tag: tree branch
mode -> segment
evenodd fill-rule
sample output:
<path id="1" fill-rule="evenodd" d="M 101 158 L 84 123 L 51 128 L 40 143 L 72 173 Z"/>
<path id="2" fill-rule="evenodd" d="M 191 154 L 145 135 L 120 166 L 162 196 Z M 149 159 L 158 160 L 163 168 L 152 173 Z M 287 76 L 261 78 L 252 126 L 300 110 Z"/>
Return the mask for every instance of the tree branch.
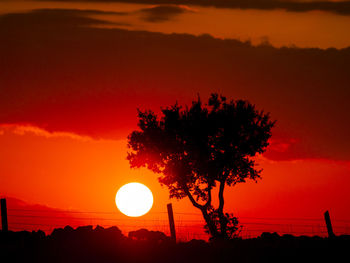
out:
<path id="1" fill-rule="evenodd" d="M 190 200 L 194 207 L 195 206 L 197 208 L 202 210 L 203 208 L 204 210 L 204 206 L 199 204 L 199 203 L 196 202 L 192 195 L 187 187 L 184 187 L 184 192 L 186 193 Z"/>
<path id="2" fill-rule="evenodd" d="M 208 186 L 208 192 L 207 190 L 208 194 L 208 199 L 204 206 L 206 210 L 211 204 L 212 198 L 212 196 L 211 192 L 212 188 Z"/>

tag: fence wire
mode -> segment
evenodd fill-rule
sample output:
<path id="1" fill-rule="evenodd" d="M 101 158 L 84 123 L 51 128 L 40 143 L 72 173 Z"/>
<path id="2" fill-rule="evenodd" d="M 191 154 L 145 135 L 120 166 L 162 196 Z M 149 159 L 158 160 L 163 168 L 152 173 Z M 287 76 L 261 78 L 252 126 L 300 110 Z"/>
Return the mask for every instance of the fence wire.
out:
<path id="1" fill-rule="evenodd" d="M 114 212 L 63 210 L 56 211 L 46 210 L 20 209 L 8 209 L 8 219 L 9 229 L 16 231 L 26 230 L 28 231 L 41 230 L 49 234 L 56 228 L 62 228 L 68 225 L 75 227 L 83 225 L 89 225 L 107 227 L 116 226 L 126 234 L 130 231 L 142 228 L 159 231 L 170 234 L 167 216 L 167 212 L 152 212 L 152 218 L 148 217 L 144 218 L 132 218 L 120 217 Z M 240 236 L 243 238 L 249 238 L 258 236 L 264 232 L 275 232 L 279 234 L 303 235 L 314 236 L 327 236 L 327 229 L 323 219 L 319 218 L 278 218 L 256 217 L 240 217 Z M 208 235 L 204 231 L 204 222 L 200 214 L 194 213 L 179 212 L 175 214 L 175 225 L 178 238 L 185 241 L 192 239 L 208 239 Z M 350 220 L 344 219 L 333 220 L 333 229 L 336 234 L 350 234 Z"/>

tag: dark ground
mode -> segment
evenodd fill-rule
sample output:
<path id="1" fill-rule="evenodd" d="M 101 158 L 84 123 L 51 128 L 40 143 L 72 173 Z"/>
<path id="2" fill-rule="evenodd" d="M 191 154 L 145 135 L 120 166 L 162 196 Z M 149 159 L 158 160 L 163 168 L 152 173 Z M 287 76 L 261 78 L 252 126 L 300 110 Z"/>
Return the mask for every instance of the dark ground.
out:
<path id="1" fill-rule="evenodd" d="M 242 262 L 246 263 L 255 262 L 350 262 L 350 236 L 340 236 L 333 238 L 309 237 L 303 236 L 297 237 L 289 235 L 280 236 L 276 234 L 264 233 L 259 237 L 250 239 L 237 239 L 225 242 L 207 242 L 200 240 L 194 240 L 184 243 L 173 244 L 163 233 L 144 230 L 140 230 L 129 233 L 129 237 L 124 236 L 117 227 L 106 228 L 86 226 L 75 229 L 68 226 L 63 229 L 55 229 L 50 236 L 41 231 L 33 232 L 0 232 L 0 262 L 44 262 L 53 263 L 60 262 L 64 263 L 97 262 L 143 262 L 190 263 L 204 262 Z"/>

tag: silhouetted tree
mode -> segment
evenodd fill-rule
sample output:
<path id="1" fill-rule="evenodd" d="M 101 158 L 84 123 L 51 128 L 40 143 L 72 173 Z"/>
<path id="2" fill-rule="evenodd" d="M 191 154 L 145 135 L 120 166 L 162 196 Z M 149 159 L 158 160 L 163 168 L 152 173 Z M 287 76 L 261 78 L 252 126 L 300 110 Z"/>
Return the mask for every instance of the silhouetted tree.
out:
<path id="1" fill-rule="evenodd" d="M 128 145 L 131 150 L 128 154 L 128 159 L 131 167 L 146 167 L 159 175 L 159 182 L 169 188 L 170 198 L 182 199 L 187 196 L 193 205 L 200 210 L 206 223 L 206 227 L 212 238 L 231 238 L 237 229 L 237 219 L 230 214 L 224 212 L 224 191 L 225 185 L 231 186 L 244 182 L 248 179 L 256 180 L 260 178 L 261 170 L 256 169 L 256 164 L 253 157 L 258 153 L 263 153 L 268 145 L 268 140 L 271 136 L 271 129 L 274 125 L 268 113 L 256 110 L 254 105 L 242 100 L 229 101 L 224 97 L 217 94 L 212 94 L 207 105 L 203 105 L 200 99 L 193 101 L 191 107 L 182 108 L 177 104 L 161 110 L 160 118 L 150 110 L 142 111 L 138 110 L 138 126 L 141 130 L 133 131 L 128 137 Z M 212 207 L 212 189 L 218 185 L 218 208 Z"/>

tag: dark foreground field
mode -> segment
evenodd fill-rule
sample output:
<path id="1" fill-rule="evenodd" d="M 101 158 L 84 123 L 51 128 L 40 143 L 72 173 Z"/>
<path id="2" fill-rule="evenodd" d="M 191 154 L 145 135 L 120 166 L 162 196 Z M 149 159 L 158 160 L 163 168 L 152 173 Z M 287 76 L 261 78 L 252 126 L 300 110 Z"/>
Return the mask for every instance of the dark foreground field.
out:
<path id="1" fill-rule="evenodd" d="M 49 263 L 54 262 L 74 263 L 83 262 L 146 262 L 178 263 L 213 262 L 323 262 L 350 262 L 350 236 L 341 236 L 330 239 L 317 237 L 296 237 L 288 235 L 280 236 L 276 234 L 264 233 L 260 237 L 251 239 L 238 239 L 227 242 L 207 242 L 199 240 L 193 240 L 189 242 L 175 244 L 161 232 L 156 232 L 141 230 L 129 233 L 129 237 L 124 236 L 117 227 L 106 228 L 98 227 L 94 229 L 90 226 L 75 228 L 68 227 L 54 230 L 51 235 L 45 235 L 43 231 L 33 232 L 0 232 L 0 262 L 45 262 Z"/>

